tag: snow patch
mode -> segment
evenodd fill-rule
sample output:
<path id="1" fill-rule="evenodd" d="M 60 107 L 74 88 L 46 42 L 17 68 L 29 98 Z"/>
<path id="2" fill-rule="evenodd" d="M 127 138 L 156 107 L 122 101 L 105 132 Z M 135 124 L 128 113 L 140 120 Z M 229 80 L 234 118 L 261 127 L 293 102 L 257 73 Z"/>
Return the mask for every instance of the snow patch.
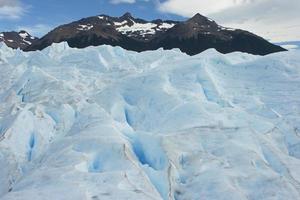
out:
<path id="1" fill-rule="evenodd" d="M 76 29 L 82 31 L 87 31 L 93 28 L 94 26 L 90 24 L 85 24 L 87 25 L 77 25 L 80 26 Z"/>
<path id="2" fill-rule="evenodd" d="M 123 24 L 119 24 L 119 28 L 118 26 L 116 29 L 123 34 L 129 34 L 139 32 L 139 35 L 144 36 L 147 34 L 154 34 L 156 33 L 156 29 L 160 30 L 161 29 L 168 29 L 172 28 L 175 24 L 163 23 L 160 25 L 159 25 L 152 23 L 139 23 L 132 21 L 133 23 L 134 24 L 130 26 L 128 25 L 124 25 L 128 22 L 124 21 L 127 22 Z"/>
<path id="3" fill-rule="evenodd" d="M 114 22 L 114 25 L 117 26 L 122 26 L 128 23 L 126 20 L 125 21 L 119 22 Z"/>
<path id="4" fill-rule="evenodd" d="M 166 22 L 163 23 L 157 27 L 161 28 L 159 29 L 169 29 L 175 26 L 175 24 L 169 23 L 164 23 Z"/>
<path id="5" fill-rule="evenodd" d="M 18 34 L 24 39 L 25 39 L 30 36 L 29 35 L 27 32 L 22 33 L 24 32 Z"/>

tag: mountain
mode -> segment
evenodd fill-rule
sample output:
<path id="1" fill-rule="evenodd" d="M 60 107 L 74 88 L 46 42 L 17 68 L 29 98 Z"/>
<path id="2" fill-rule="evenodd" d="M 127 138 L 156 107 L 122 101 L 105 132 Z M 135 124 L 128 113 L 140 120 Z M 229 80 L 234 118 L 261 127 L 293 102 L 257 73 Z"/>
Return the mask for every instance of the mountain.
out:
<path id="1" fill-rule="evenodd" d="M 27 32 L 23 30 L 19 32 L 11 31 L 13 32 L 1 32 L 0 35 L 0 42 L 4 42 L 7 46 L 12 48 L 14 49 L 21 48 L 19 49 L 24 49 L 26 48 L 39 39 L 37 38 L 32 36 Z"/>
<path id="2" fill-rule="evenodd" d="M 171 29 L 166 32 L 163 36 L 157 39 L 158 46 L 160 46 L 166 49 L 178 48 L 190 55 L 194 55 L 206 50 L 206 49 L 213 48 L 222 53 L 228 53 L 236 51 L 245 52 L 257 55 L 264 55 L 276 52 L 285 50 L 283 48 L 270 43 L 262 38 L 249 32 L 238 29 L 234 29 L 223 27 L 219 25 L 214 21 L 199 14 L 196 14 L 195 16 L 185 22 L 180 23 L 175 26 Z"/>
<path id="3" fill-rule="evenodd" d="M 102 15 L 86 18 L 67 24 L 59 26 L 47 34 L 24 49 L 26 51 L 41 50 L 55 43 L 66 41 L 70 47 L 83 48 L 89 46 L 96 46 L 106 44 L 106 45 L 119 46 L 125 49 L 140 52 L 148 50 L 155 50 L 161 48 L 167 49 L 178 48 L 189 55 L 195 55 L 207 49 L 214 48 L 222 53 L 228 53 L 236 51 L 246 52 L 251 54 L 264 55 L 285 50 L 285 49 L 270 43 L 262 38 L 244 30 L 226 28 L 219 25 L 214 21 L 198 14 L 184 22 L 174 21 L 168 20 L 164 21 L 159 19 L 158 20 L 148 21 L 141 19 L 132 17 L 131 13 L 126 13 L 120 17 L 111 17 L 106 15 Z"/>
<path id="4" fill-rule="evenodd" d="M 42 51 L 28 52 L 16 51 L 0 43 L 0 200 L 200 200 L 300 200 L 300 194 L 300 67 L 300 50 L 277 53 L 266 56 L 258 56 L 237 52 L 225 55 L 211 49 L 194 56 L 188 56 L 177 49 L 149 51 L 139 53 L 105 45 L 80 49 L 68 47 L 67 42 L 53 44 Z"/>
<path id="5" fill-rule="evenodd" d="M 72 47 L 83 48 L 89 46 L 96 46 L 105 44 L 115 46 L 120 46 L 128 50 L 141 51 L 152 49 L 155 49 L 151 44 L 152 39 L 158 37 L 179 22 L 173 21 L 154 20 L 150 22 L 142 19 L 133 18 L 129 12 L 120 17 L 112 17 L 105 15 L 103 15 L 85 18 L 74 22 L 57 27 L 25 50 L 27 51 L 44 49 L 45 47 L 49 46 L 53 43 L 57 43 L 65 41 Z"/>

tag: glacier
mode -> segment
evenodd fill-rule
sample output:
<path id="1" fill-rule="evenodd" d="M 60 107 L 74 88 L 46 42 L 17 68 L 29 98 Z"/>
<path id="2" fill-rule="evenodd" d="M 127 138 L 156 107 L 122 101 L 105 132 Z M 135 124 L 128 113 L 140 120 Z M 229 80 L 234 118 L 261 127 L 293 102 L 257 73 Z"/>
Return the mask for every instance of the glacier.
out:
<path id="1" fill-rule="evenodd" d="M 0 200 L 24 200 L 28 199 L 57 200 L 149 200 L 197 200 L 201 199 L 224 200 L 291 200 L 300 199 L 300 50 L 295 50 L 263 56 L 255 56 L 243 53 L 234 53 L 223 55 L 212 49 L 194 56 L 189 56 L 176 49 L 150 51 L 139 53 L 124 50 L 118 47 L 103 46 L 80 49 L 71 48 L 65 43 L 58 43 L 40 51 L 26 53 L 19 50 L 13 50 L 0 43 Z"/>

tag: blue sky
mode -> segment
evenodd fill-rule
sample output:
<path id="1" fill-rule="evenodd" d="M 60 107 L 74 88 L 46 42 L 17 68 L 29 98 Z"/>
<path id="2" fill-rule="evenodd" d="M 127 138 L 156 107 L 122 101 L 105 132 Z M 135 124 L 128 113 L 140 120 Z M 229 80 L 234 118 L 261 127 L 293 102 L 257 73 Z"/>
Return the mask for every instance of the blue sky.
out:
<path id="1" fill-rule="evenodd" d="M 120 16 L 129 11 L 134 16 L 150 20 L 158 18 L 179 20 L 183 20 L 186 18 L 182 16 L 159 11 L 156 7 L 157 5 L 156 1 L 140 1 L 133 3 L 119 2 L 100 0 L 87 0 L 83 1 L 75 0 L 25 0 L 21 1 L 17 1 L 18 6 L 22 7 L 22 11 L 15 16 L 0 17 L 0 31 L 5 31 L 21 29 L 26 29 L 36 35 L 41 35 L 48 30 L 63 23 L 67 23 L 85 17 L 103 14 L 114 16 Z"/>
<path id="2" fill-rule="evenodd" d="M 113 16 L 120 16 L 126 12 L 131 12 L 133 16 L 143 18 L 148 20 L 157 18 L 179 20 L 184 20 L 192 16 L 198 12 L 215 20 L 223 26 L 245 29 L 264 37 L 274 42 L 291 41 L 300 41 L 300 0 L 201 0 L 83 0 L 0 0 L 0 31 L 19 30 L 24 29 L 34 35 L 41 36 L 53 28 L 61 24 L 70 22 L 85 17 L 103 14 L 107 14 Z"/>

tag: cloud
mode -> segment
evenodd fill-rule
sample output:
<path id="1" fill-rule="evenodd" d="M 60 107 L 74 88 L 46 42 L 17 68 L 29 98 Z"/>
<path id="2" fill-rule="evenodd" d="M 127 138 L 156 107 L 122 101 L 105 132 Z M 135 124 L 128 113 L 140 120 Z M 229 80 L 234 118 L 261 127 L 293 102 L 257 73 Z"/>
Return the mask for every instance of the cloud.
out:
<path id="1" fill-rule="evenodd" d="M 178 0 L 167 0 L 159 5 L 159 10 L 163 12 L 167 12 L 187 17 L 191 16 L 198 12 L 202 14 L 206 15 L 218 12 L 229 8 L 236 7 L 240 5 L 252 3 L 252 2 L 256 0 L 184 0 L 186 1 Z"/>
<path id="2" fill-rule="evenodd" d="M 148 2 L 151 0 L 110 0 L 109 2 L 112 4 L 123 4 L 121 3 L 133 4 L 138 2 L 142 2 L 140 1 L 144 2 Z"/>
<path id="3" fill-rule="evenodd" d="M 110 0 L 110 3 L 115 4 L 125 3 L 132 4 L 136 2 L 135 0 Z"/>
<path id="4" fill-rule="evenodd" d="M 25 14 L 26 10 L 27 10 L 28 6 L 24 6 L 19 0 L 0 0 L 0 19 L 18 19 Z"/>
<path id="5" fill-rule="evenodd" d="M 263 36 L 268 39 L 274 42 L 279 42 L 289 40 L 300 40 L 300 0 L 288 0 L 284 1 L 280 0 L 255 0 L 252 4 L 248 5 L 242 5 L 237 8 L 231 8 L 212 15 L 211 17 L 224 24 L 228 26 L 246 29 L 256 33 Z"/>
<path id="6" fill-rule="evenodd" d="M 225 26 L 229 26 L 249 30 L 273 41 L 292 40 L 300 40 L 300 0 L 284 0 L 286 1 L 278 0 L 184 0 L 186 1 L 178 0 L 168 0 L 158 4 L 158 10 L 162 12 L 175 14 L 186 17 L 190 17 L 197 13 L 204 14 Z"/>
<path id="7" fill-rule="evenodd" d="M 18 31 L 23 30 L 27 31 L 29 33 L 34 36 L 40 37 L 44 35 L 49 32 L 49 31 L 53 29 L 53 27 L 45 24 L 35 24 L 37 25 L 29 26 L 21 26 L 17 27 L 17 29 Z"/>

